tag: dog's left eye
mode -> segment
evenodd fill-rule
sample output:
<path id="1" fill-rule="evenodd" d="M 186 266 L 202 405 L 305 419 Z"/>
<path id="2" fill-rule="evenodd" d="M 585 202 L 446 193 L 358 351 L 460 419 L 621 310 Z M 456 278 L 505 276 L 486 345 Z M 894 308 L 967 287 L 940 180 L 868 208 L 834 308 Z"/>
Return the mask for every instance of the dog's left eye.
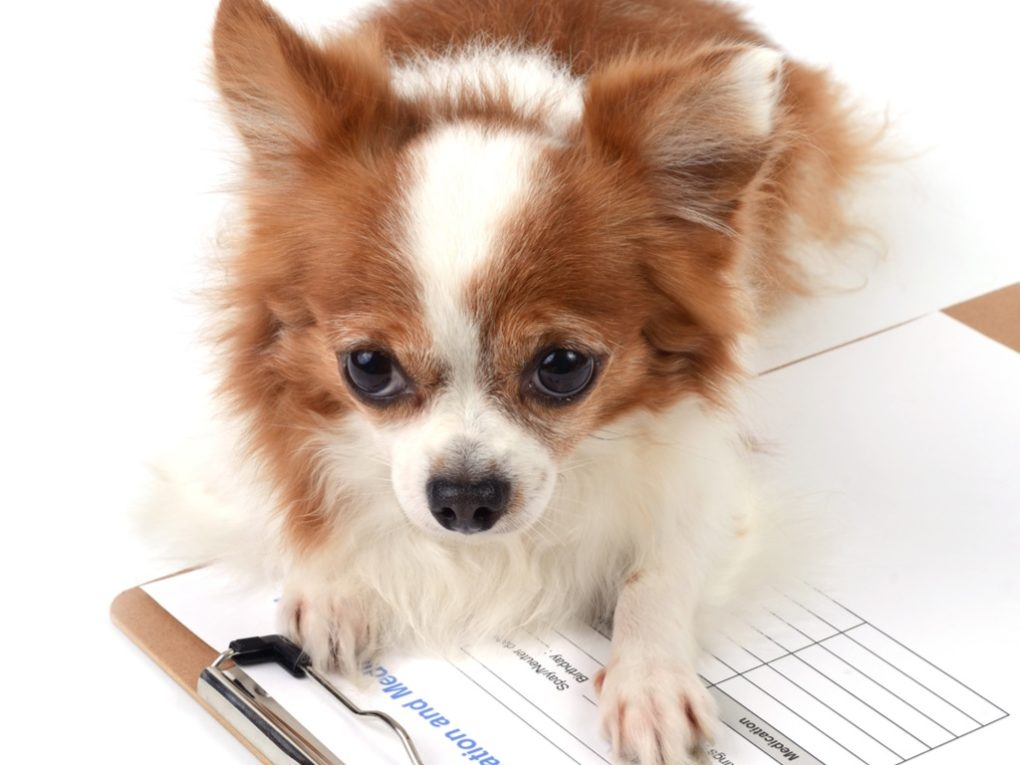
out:
<path id="1" fill-rule="evenodd" d="M 539 356 L 532 378 L 533 388 L 548 398 L 561 402 L 568 402 L 588 388 L 594 378 L 595 370 L 595 361 L 592 357 L 571 349 L 556 348 L 542 352 Z"/>
<path id="2" fill-rule="evenodd" d="M 361 395 L 375 401 L 383 401 L 394 398 L 407 390 L 410 385 L 396 361 L 382 351 L 368 349 L 353 351 L 342 356 L 342 363 L 347 381 Z"/>

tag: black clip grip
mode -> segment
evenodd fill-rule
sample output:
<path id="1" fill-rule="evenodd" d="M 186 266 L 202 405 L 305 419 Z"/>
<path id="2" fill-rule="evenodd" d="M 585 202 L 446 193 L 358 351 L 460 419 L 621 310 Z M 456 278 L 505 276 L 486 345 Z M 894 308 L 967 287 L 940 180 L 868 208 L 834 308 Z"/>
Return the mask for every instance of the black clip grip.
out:
<path id="1" fill-rule="evenodd" d="M 305 667 L 310 664 L 310 660 L 300 647 L 282 635 L 271 635 L 238 639 L 231 642 L 229 647 L 233 654 L 230 658 L 236 665 L 247 666 L 269 663 L 276 663 L 298 679 L 306 676 Z"/>

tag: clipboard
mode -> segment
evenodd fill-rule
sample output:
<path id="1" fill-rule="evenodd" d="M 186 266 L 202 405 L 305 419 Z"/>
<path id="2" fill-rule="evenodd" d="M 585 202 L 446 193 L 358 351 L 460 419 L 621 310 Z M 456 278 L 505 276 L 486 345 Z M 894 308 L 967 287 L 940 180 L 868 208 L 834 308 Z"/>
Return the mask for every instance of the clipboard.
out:
<path id="1" fill-rule="evenodd" d="M 139 586 L 118 594 L 111 606 L 111 617 L 114 624 L 148 655 L 210 714 L 226 728 L 261 762 L 271 765 L 278 765 L 278 761 L 271 760 L 215 708 L 198 693 L 199 678 L 221 655 L 226 646 L 213 647 L 205 643 L 168 612 Z M 1016 284 L 946 309 L 944 313 L 1015 351 L 1020 352 L 1020 284 Z M 170 575 L 177 576 L 193 569 Z"/>
<path id="2" fill-rule="evenodd" d="M 241 668 L 269 662 L 279 664 L 295 678 L 311 678 L 355 716 L 376 718 L 389 727 L 399 739 L 411 765 L 424 765 L 412 738 L 398 722 L 384 712 L 361 708 L 312 665 L 299 646 L 280 635 L 259 636 L 236 639 L 219 653 L 191 632 L 139 586 L 121 593 L 111 604 L 111 620 L 254 755 L 266 765 L 346 765 Z M 167 579 L 196 570 L 191 568 L 161 579 Z"/>

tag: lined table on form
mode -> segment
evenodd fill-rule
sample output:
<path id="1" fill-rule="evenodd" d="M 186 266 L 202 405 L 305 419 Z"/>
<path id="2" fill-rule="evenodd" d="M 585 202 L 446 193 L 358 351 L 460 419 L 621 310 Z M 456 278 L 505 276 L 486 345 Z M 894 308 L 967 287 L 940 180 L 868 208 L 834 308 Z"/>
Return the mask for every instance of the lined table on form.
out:
<path id="1" fill-rule="evenodd" d="M 1006 711 L 823 593 L 806 587 L 792 595 L 783 595 L 740 626 L 723 629 L 698 669 L 718 701 L 723 723 L 779 762 L 797 761 L 827 765 L 899 765 L 1007 717 Z"/>
<path id="2" fill-rule="evenodd" d="M 752 765 L 772 761 L 813 765 L 900 765 L 1009 716 L 1005 710 L 820 591 L 804 586 L 794 592 L 778 593 L 754 613 L 730 620 L 715 636 L 699 664 L 699 673 L 718 703 L 723 730 L 710 755 L 722 765 Z M 595 707 L 594 691 L 575 681 L 565 695 L 552 690 L 545 673 L 565 665 L 589 678 L 609 661 L 609 637 L 587 627 L 577 626 L 540 638 L 464 653 L 471 660 L 458 667 L 510 712 L 517 713 L 523 708 L 532 725 L 563 734 L 600 762 L 612 761 L 594 729 L 593 716 L 571 713 L 571 697 Z M 572 755 L 574 763 L 594 761 Z"/>

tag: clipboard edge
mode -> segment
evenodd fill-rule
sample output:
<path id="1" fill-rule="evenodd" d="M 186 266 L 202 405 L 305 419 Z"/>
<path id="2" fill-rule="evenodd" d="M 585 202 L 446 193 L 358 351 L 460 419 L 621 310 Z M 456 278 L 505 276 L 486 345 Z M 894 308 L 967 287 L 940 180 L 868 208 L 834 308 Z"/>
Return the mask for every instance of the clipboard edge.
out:
<path id="1" fill-rule="evenodd" d="M 198 695 L 197 684 L 199 675 L 219 653 L 199 638 L 168 612 L 139 586 L 121 592 L 112 601 L 109 612 L 112 623 L 182 688 L 260 762 L 271 765 L 244 737 Z M 188 572 L 181 571 L 164 578 Z"/>

